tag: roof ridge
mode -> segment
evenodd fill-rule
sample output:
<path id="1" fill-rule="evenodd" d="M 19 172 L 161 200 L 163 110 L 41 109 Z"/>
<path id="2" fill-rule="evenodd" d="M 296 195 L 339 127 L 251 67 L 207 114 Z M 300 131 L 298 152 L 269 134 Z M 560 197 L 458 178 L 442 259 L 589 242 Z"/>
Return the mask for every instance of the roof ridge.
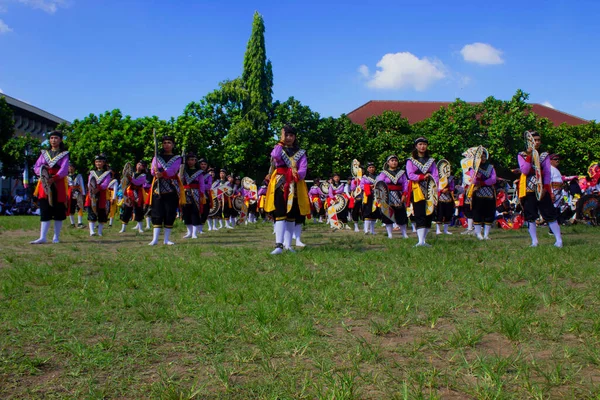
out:
<path id="1" fill-rule="evenodd" d="M 585 122 L 589 123 L 590 121 L 574 115 L 557 109 L 552 107 L 549 107 L 539 103 L 529 103 L 531 106 L 536 105 L 541 106 L 554 111 L 557 112 L 567 115 L 573 118 L 578 119 Z"/>

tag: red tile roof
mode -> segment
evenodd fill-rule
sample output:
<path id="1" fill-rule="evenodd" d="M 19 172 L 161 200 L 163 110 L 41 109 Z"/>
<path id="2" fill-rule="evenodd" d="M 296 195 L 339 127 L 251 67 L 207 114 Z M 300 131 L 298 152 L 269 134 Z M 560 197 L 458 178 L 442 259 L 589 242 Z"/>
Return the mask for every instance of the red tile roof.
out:
<path id="1" fill-rule="evenodd" d="M 379 115 L 388 110 L 399 112 L 412 124 L 423 120 L 429 117 L 436 111 L 442 107 L 446 107 L 452 102 L 418 101 L 388 101 L 372 100 L 347 114 L 351 121 L 357 124 L 364 125 L 366 119 L 372 116 Z M 556 126 L 566 122 L 569 125 L 577 125 L 589 123 L 589 121 L 569 114 L 537 103 L 532 104 L 532 111 L 539 116 L 547 118 Z M 471 102 L 468 104 L 481 104 L 479 103 Z"/>

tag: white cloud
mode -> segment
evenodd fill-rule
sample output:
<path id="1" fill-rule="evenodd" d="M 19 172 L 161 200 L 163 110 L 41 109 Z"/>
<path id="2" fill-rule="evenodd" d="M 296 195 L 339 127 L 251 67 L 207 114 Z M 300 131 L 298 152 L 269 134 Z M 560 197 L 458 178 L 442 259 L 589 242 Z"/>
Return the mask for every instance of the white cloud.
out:
<path id="1" fill-rule="evenodd" d="M 369 78 L 369 70 L 368 66 L 364 65 L 359 66 L 358 71 L 364 78 Z"/>
<path id="2" fill-rule="evenodd" d="M 500 50 L 495 48 L 489 44 L 476 42 L 476 43 L 466 45 L 462 48 L 461 53 L 465 61 L 485 65 L 492 65 L 503 64 L 504 60 L 502 57 L 503 52 Z"/>
<path id="3" fill-rule="evenodd" d="M 391 53 L 385 54 L 377 64 L 378 70 L 371 76 L 369 72 L 369 68 L 365 65 L 359 66 L 359 72 L 365 77 L 369 79 L 367 86 L 378 89 L 399 89 L 408 87 L 413 88 L 418 91 L 423 91 L 429 87 L 433 83 L 446 77 L 445 66 L 438 60 L 430 60 L 426 58 L 420 59 L 411 53 L 407 52 L 402 52 L 398 53 Z"/>
<path id="4" fill-rule="evenodd" d="M 542 105 L 553 109 L 556 108 L 548 101 L 546 101 L 542 103 Z"/>
<path id="5" fill-rule="evenodd" d="M 54 14 L 59 7 L 64 7 L 67 5 L 65 0 L 17 0 L 21 3 L 36 9 L 40 9 L 50 14 Z"/>
<path id="6" fill-rule="evenodd" d="M 0 94 L 3 94 L 4 93 L 2 89 L 0 87 Z"/>
<path id="7" fill-rule="evenodd" d="M 8 33 L 12 31 L 12 30 L 4 21 L 0 19 L 0 34 Z"/>

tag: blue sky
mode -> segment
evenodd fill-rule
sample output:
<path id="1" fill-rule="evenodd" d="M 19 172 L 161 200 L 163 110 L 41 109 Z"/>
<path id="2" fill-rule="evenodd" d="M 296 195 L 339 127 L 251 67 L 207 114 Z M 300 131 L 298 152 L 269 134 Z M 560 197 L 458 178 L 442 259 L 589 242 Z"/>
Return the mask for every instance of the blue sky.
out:
<path id="1" fill-rule="evenodd" d="M 450 101 L 458 97 L 468 101 L 481 101 L 490 95 L 507 100 L 519 88 L 531 94 L 530 102 L 547 103 L 560 110 L 588 119 L 600 119 L 600 86 L 597 76 L 600 54 L 596 45 L 600 40 L 597 18 L 600 13 L 600 1 L 508 1 L 498 2 L 396 1 L 382 2 L 348 1 L 251 1 L 59 0 L 0 0 L 0 91 L 70 120 L 116 108 L 134 117 L 154 115 L 167 119 L 180 114 L 187 103 L 199 99 L 217 87 L 219 82 L 239 76 L 255 10 L 259 11 L 265 19 L 267 53 L 274 67 L 274 99 L 284 100 L 293 96 L 325 117 L 349 112 L 370 100 L 427 100 Z"/>

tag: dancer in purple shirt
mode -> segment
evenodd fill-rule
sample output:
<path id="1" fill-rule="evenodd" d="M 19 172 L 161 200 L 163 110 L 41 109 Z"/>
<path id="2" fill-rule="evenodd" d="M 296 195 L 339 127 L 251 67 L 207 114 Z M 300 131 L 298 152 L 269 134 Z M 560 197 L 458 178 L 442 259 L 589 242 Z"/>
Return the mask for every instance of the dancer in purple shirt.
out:
<path id="1" fill-rule="evenodd" d="M 496 192 L 494 186 L 497 180 L 494 166 L 488 160 L 489 154 L 487 149 L 483 149 L 481 160 L 478 171 L 474 171 L 472 167 L 469 171 L 474 186 L 474 190 L 472 196 L 472 207 L 474 226 L 476 237 L 480 240 L 489 240 L 489 234 L 493 223 L 495 219 L 496 203 Z M 482 224 L 484 233 L 482 237 Z"/>
<path id="2" fill-rule="evenodd" d="M 518 161 L 521 174 L 521 180 L 519 186 L 519 197 L 523 207 L 525 220 L 528 222 L 528 227 L 531 239 L 531 247 L 538 247 L 538 241 L 536 227 L 536 221 L 540 214 L 548 224 L 555 236 L 556 240 L 554 246 L 561 248 L 563 245 L 560 227 L 557 221 L 559 214 L 553 203 L 553 194 L 551 188 L 551 168 L 550 159 L 547 152 L 539 153 L 539 157 L 543 189 L 540 199 L 538 200 L 535 192 L 535 188 L 537 184 L 535 170 L 532 164 L 532 153 L 533 149 L 531 147 L 526 151 L 518 154 Z M 532 131 L 531 134 L 535 142 L 535 150 L 537 151 L 542 143 L 539 133 Z"/>
<path id="3" fill-rule="evenodd" d="M 174 154 L 174 140 L 173 136 L 165 135 L 162 140 L 162 152 L 152 159 L 151 172 L 154 177 L 152 186 L 151 203 L 152 208 L 151 212 L 153 228 L 153 238 L 149 245 L 153 246 L 158 244 L 158 240 L 161 230 L 164 226 L 164 245 L 171 245 L 175 244 L 170 240 L 172 228 L 177 215 L 177 209 L 181 202 L 180 197 L 185 198 L 178 176 L 179 169 L 182 162 L 182 157 Z"/>
<path id="4" fill-rule="evenodd" d="M 131 177 L 128 187 L 122 189 L 124 197 L 123 207 L 123 211 L 121 216 L 122 226 L 120 233 L 124 233 L 128 224 L 131 220 L 133 214 L 136 224 L 134 230 L 136 230 L 140 233 L 143 233 L 142 222 L 144 215 L 143 206 L 144 208 L 144 185 L 147 181 L 146 172 L 147 162 L 141 159 L 136 165 L 136 172 Z"/>
<path id="5" fill-rule="evenodd" d="M 185 192 L 182 196 L 185 195 L 185 199 L 186 203 L 183 207 L 182 212 L 183 219 L 187 229 L 187 234 L 182 238 L 187 238 L 198 239 L 197 235 L 200 228 L 200 221 L 203 208 L 202 202 L 203 198 L 202 193 L 205 193 L 203 170 L 198 168 L 196 154 L 192 152 L 186 153 L 185 167 L 182 174 L 182 181 Z"/>
<path id="6" fill-rule="evenodd" d="M 34 171 L 37 176 L 41 176 L 42 168 L 46 169 L 50 178 L 51 199 L 49 199 L 50 193 L 47 193 L 39 180 L 34 194 L 38 199 L 41 220 L 40 237 L 36 240 L 29 243 L 33 244 L 43 244 L 47 241 L 46 237 L 50 227 L 50 221 L 54 219 L 54 230 L 53 243 L 59 243 L 61 229 L 63 222 L 66 218 L 67 190 L 67 180 L 69 161 L 69 152 L 65 150 L 65 147 L 62 141 L 63 136 L 61 131 L 54 131 L 50 133 L 48 138 L 51 148 L 50 150 L 42 150 L 41 154 L 36 162 L 34 166 Z"/>
<path id="7" fill-rule="evenodd" d="M 409 181 L 408 191 L 410 195 L 409 199 L 412 204 L 415 221 L 417 229 L 418 242 L 415 247 L 424 246 L 429 247 L 430 245 L 426 243 L 426 237 L 431 225 L 433 217 L 433 212 L 428 212 L 427 202 L 432 200 L 428 198 L 429 185 L 435 184 L 436 191 L 439 184 L 438 172 L 434 158 L 430 156 L 428 149 L 428 141 L 425 137 L 420 137 L 415 140 L 415 148 L 407 161 L 406 168 Z M 430 179 L 433 179 L 433 184 Z"/>
<path id="8" fill-rule="evenodd" d="M 385 182 L 388 188 L 389 192 L 388 204 L 393 213 L 396 223 L 400 227 L 403 238 L 408 238 L 406 231 L 406 227 L 408 219 L 404 203 L 408 189 L 408 182 L 406 176 L 405 171 L 399 168 L 399 161 L 397 156 L 393 154 L 387 157 L 383 170 L 377 178 L 377 181 L 381 181 Z M 387 217 L 382 213 L 381 218 L 386 227 L 388 238 L 393 239 L 393 221 Z"/>

